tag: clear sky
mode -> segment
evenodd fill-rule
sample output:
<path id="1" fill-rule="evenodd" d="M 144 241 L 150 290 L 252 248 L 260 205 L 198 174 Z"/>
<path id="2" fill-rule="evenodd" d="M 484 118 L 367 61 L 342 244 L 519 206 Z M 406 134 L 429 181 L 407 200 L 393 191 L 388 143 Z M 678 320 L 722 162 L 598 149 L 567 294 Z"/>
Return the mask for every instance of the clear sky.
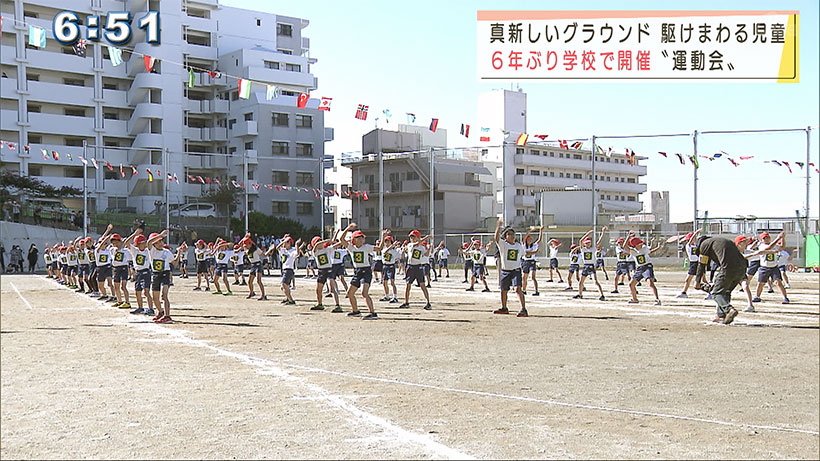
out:
<path id="1" fill-rule="evenodd" d="M 325 124 L 335 128 L 335 140 L 325 146 L 328 154 L 361 150 L 361 136 L 375 126 L 371 120 L 385 108 L 393 113 L 391 125 L 405 122 L 405 112 L 415 112 L 418 124 L 427 125 L 433 116 L 441 120 L 439 127 L 448 128 L 449 146 L 465 145 L 458 132 L 461 123 L 475 123 L 478 93 L 511 85 L 503 82 L 481 83 L 476 74 L 476 10 L 613 9 L 613 2 L 579 0 L 574 2 L 510 0 L 506 1 L 424 0 L 403 2 L 307 0 L 276 2 L 257 0 L 221 0 L 221 4 L 309 19 L 310 24 L 303 32 L 311 41 L 310 55 L 319 61 L 311 69 L 320 82 L 311 97 L 333 97 L 333 104 Z M 814 1 L 703 1 L 665 2 L 625 0 L 617 4 L 618 9 L 633 10 L 675 9 L 680 10 L 800 10 L 800 83 L 579 83 L 527 82 L 520 85 L 528 95 L 528 132 L 549 134 L 549 139 L 578 138 L 601 135 L 672 133 L 712 130 L 818 127 L 820 105 L 818 57 L 818 3 Z M 748 162 L 735 169 L 726 160 L 711 162 L 703 158 L 699 172 L 699 210 L 708 210 L 711 217 L 745 215 L 768 216 L 791 216 L 805 205 L 805 172 L 795 168 L 795 173 L 760 162 Z M 692 138 L 665 138 L 648 140 L 601 141 L 615 149 L 630 148 L 648 157 L 648 190 L 669 190 L 673 221 L 692 221 L 692 169 L 658 155 L 657 151 L 691 153 Z M 722 150 L 735 155 L 755 155 L 757 159 L 806 161 L 806 133 L 781 134 L 699 136 L 699 152 L 706 155 Z M 817 217 L 820 198 L 817 174 L 812 171 L 811 214 Z M 353 118 L 356 104 L 370 104 L 371 112 L 366 123 Z M 818 130 L 811 134 L 811 159 L 818 164 Z M 642 195 L 645 206 L 649 207 L 649 193 Z"/>

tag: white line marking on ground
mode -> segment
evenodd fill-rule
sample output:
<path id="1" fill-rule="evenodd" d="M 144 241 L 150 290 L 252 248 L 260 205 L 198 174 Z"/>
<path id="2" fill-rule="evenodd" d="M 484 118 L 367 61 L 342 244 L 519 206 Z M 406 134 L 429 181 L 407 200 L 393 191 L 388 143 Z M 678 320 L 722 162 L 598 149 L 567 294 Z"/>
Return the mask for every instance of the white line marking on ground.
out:
<path id="1" fill-rule="evenodd" d="M 9 283 L 13 289 L 20 298 L 24 303 L 29 310 L 33 310 L 32 306 L 21 293 L 17 288 L 13 282 L 9 281 Z"/>
<path id="2" fill-rule="evenodd" d="M 247 365 L 259 368 L 273 375 L 290 380 L 298 381 L 300 390 L 309 390 L 317 400 L 324 400 L 334 407 L 347 411 L 359 419 L 380 427 L 393 435 L 396 440 L 403 443 L 413 443 L 421 445 L 435 457 L 453 459 L 474 459 L 473 457 L 435 441 L 427 436 L 409 431 L 385 419 L 360 409 L 346 400 L 343 396 L 334 395 L 322 387 L 311 383 L 303 378 L 294 376 L 270 360 L 229 351 L 209 344 L 205 341 L 191 338 L 185 335 L 186 331 L 167 328 L 155 324 L 139 323 L 128 323 L 128 325 L 150 332 L 171 336 L 172 340 L 194 347 L 198 347 L 210 350 L 219 355 L 233 358 Z"/>

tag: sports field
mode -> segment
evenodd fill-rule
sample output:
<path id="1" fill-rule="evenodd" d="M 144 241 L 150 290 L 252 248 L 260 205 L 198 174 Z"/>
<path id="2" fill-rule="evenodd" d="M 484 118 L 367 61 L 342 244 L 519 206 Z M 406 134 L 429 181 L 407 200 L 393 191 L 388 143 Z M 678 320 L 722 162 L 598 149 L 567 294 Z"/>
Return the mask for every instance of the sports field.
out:
<path id="1" fill-rule="evenodd" d="M 0 453 L 1 458 L 718 458 L 817 458 L 820 447 L 818 274 L 792 274 L 791 305 L 781 305 L 779 296 L 765 293 L 754 314 L 742 312 L 731 326 L 711 324 L 715 305 L 693 290 L 689 299 L 676 299 L 684 272 L 659 272 L 662 306 L 653 306 L 647 285 L 641 288 L 639 305 L 626 305 L 627 294 L 610 295 L 611 281 L 604 285 L 608 300 L 574 300 L 556 284 L 543 284 L 540 297 L 528 297 L 530 318 L 491 314 L 499 305 L 498 291 L 466 293 L 457 273 L 433 285 L 433 311 L 423 311 L 421 293 L 414 288 L 412 309 L 398 310 L 376 300 L 379 321 L 366 321 L 328 312 L 312 312 L 315 281 L 299 278 L 295 292 L 296 306 L 281 306 L 277 277 L 265 278 L 271 301 L 245 300 L 246 287 L 236 287 L 232 298 L 191 291 L 195 280 L 176 277 L 171 293 L 175 324 L 159 325 L 78 294 L 41 276 L 2 276 L 1 342 L 2 402 Z M 509 310 L 519 310 L 514 295 Z M 736 294 L 736 308 L 746 304 Z"/>

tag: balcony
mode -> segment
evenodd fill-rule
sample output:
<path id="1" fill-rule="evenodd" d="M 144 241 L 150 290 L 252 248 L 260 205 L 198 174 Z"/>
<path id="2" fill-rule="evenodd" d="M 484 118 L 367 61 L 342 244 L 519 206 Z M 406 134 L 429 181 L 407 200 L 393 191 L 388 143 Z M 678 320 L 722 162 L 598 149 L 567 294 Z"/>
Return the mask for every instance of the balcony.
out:
<path id="1" fill-rule="evenodd" d="M 217 53 L 217 48 L 214 46 L 197 45 L 186 43 L 182 45 L 182 53 L 187 54 L 191 57 L 195 58 L 215 61 L 218 58 Z"/>
<path id="2" fill-rule="evenodd" d="M 599 200 L 599 205 L 601 212 L 607 213 L 630 212 L 634 213 L 641 212 L 643 208 L 643 203 L 639 201 L 623 201 L 603 200 Z"/>
<path id="3" fill-rule="evenodd" d="M 145 130 L 146 125 L 150 119 L 163 119 L 163 107 L 161 104 L 145 103 L 141 103 L 137 104 L 127 125 L 129 134 L 134 135 Z"/>
<path id="4" fill-rule="evenodd" d="M 18 120 L 18 110 L 0 110 L 0 130 L 7 131 L 19 131 Z"/>
<path id="5" fill-rule="evenodd" d="M 30 163 L 35 164 L 60 165 L 65 166 L 82 166 L 78 157 L 83 155 L 83 147 L 48 144 L 30 144 Z M 53 158 L 52 151 L 58 152 L 61 160 L 55 161 Z M 43 158 L 42 149 L 47 151 L 48 159 Z M 8 152 L 8 148 L 3 148 L 4 153 Z M 93 177 L 93 171 L 88 174 Z M 91 150 L 89 150 L 89 156 L 91 156 Z M 72 160 L 69 160 L 70 153 Z M 16 151 L 11 153 L 16 155 Z"/>
<path id="6" fill-rule="evenodd" d="M 30 94 L 29 99 L 31 101 L 46 102 L 58 104 L 69 104 L 74 105 L 89 106 L 93 104 L 94 91 L 94 87 L 86 87 L 66 85 L 58 83 L 54 83 L 34 81 L 28 81 L 27 84 Z"/>
<path id="7" fill-rule="evenodd" d="M 163 138 L 162 134 L 148 133 L 139 133 L 136 137 L 132 145 L 133 148 L 161 148 L 164 144 Z"/>
<path id="8" fill-rule="evenodd" d="M 251 67 L 245 66 L 243 70 L 250 80 L 266 82 L 276 82 L 282 85 L 301 87 L 308 89 L 315 89 L 317 86 L 317 80 L 313 75 L 305 72 L 294 72 L 282 70 L 278 70 L 261 67 Z M 306 69 L 307 65 L 302 63 L 302 68 Z"/>
<path id="9" fill-rule="evenodd" d="M 92 74 L 93 57 L 88 56 L 84 58 L 75 55 L 64 54 L 60 52 L 43 50 L 26 49 L 26 56 L 29 61 L 29 67 L 51 70 L 52 69 L 60 69 L 60 71 L 84 74 Z M 13 47 L 7 47 L 11 49 L 10 57 L 15 55 Z M 47 30 L 51 30 L 50 23 Z M 4 48 L 3 53 L 7 52 Z"/>
<path id="10" fill-rule="evenodd" d="M 591 181 L 587 179 L 561 178 L 527 175 L 515 175 L 514 182 L 516 186 L 528 186 L 540 188 L 560 188 L 576 186 L 585 189 L 591 189 L 592 185 Z M 596 189 L 602 191 L 624 192 L 631 193 L 641 193 L 646 192 L 647 188 L 646 184 L 636 183 L 628 183 L 601 181 L 596 181 Z"/>
<path id="11" fill-rule="evenodd" d="M 231 136 L 245 137 L 258 135 L 257 122 L 252 120 L 243 120 L 237 122 L 231 130 Z"/>
<path id="12" fill-rule="evenodd" d="M 581 160 L 575 159 L 554 157 L 526 154 L 515 154 L 515 166 L 529 166 L 545 168 L 563 168 L 583 170 L 591 170 L 591 160 L 587 159 Z M 628 164 L 614 163 L 596 160 L 596 172 L 625 174 L 636 175 L 646 175 L 646 166 L 640 165 L 632 166 Z"/>
<path id="13" fill-rule="evenodd" d="M 17 88 L 18 83 L 17 79 L 3 78 L 0 85 L 0 98 L 9 99 L 19 99 L 19 94 Z"/>
<path id="14" fill-rule="evenodd" d="M 516 207 L 521 207 L 534 208 L 536 205 L 536 197 L 529 195 L 516 195 L 515 198 L 514 203 Z"/>
<path id="15" fill-rule="evenodd" d="M 187 154 L 185 161 L 185 165 L 190 169 L 228 169 L 228 158 L 230 157 L 225 156 L 203 155 L 201 156 L 193 154 Z"/>
<path id="16" fill-rule="evenodd" d="M 104 131 L 105 135 L 109 136 L 118 137 L 129 137 L 128 126 L 129 121 L 122 120 L 104 119 L 103 121 Z"/>
<path id="17" fill-rule="evenodd" d="M 39 131 L 46 130 L 53 134 L 75 136 L 93 136 L 94 130 L 94 117 L 79 117 L 56 114 L 38 113 L 29 113 L 28 115 L 32 130 Z M 16 112 L 14 117 L 16 120 Z"/>

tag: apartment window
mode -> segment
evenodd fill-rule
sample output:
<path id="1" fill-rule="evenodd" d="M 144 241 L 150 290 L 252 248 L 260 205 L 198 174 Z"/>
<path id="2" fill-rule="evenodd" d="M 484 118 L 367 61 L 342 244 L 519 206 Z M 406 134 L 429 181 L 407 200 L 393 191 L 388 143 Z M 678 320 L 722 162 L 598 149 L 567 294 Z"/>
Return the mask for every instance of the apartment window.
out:
<path id="1" fill-rule="evenodd" d="M 418 174 L 414 171 L 409 171 L 406 176 L 406 180 L 410 181 L 411 180 L 419 180 L 420 178 Z"/>
<path id="2" fill-rule="evenodd" d="M 627 182 L 630 183 L 634 183 L 636 182 L 635 178 L 627 178 Z"/>
<path id="3" fill-rule="evenodd" d="M 273 141 L 272 144 L 272 155 L 289 155 L 289 147 L 288 142 Z"/>
<path id="4" fill-rule="evenodd" d="M 29 176 L 42 176 L 42 167 L 40 166 L 30 165 L 28 171 Z"/>
<path id="5" fill-rule="evenodd" d="M 313 186 L 313 173 L 309 172 L 296 172 L 296 186 L 302 187 Z"/>
<path id="6" fill-rule="evenodd" d="M 117 112 L 104 112 L 104 117 L 105 119 L 118 120 L 119 118 Z"/>
<path id="7" fill-rule="evenodd" d="M 64 170 L 64 177 L 69 178 L 82 178 L 83 176 L 83 168 L 81 167 L 66 167 Z"/>
<path id="8" fill-rule="evenodd" d="M 556 156 L 554 154 L 554 153 L 555 152 L 549 152 L 549 156 L 552 157 Z"/>
<path id="9" fill-rule="evenodd" d="M 31 81 L 39 81 L 41 75 L 32 73 L 27 73 L 26 76 L 26 80 Z"/>
<path id="10" fill-rule="evenodd" d="M 261 19 L 257 18 L 256 19 L 256 23 L 257 27 L 261 26 Z"/>
<path id="11" fill-rule="evenodd" d="M 564 174 L 563 172 L 559 172 L 559 178 L 564 178 Z"/>
<path id="12" fill-rule="evenodd" d="M 254 170 L 250 169 L 248 169 L 248 180 L 254 180 Z"/>
<path id="13" fill-rule="evenodd" d="M 38 144 L 42 143 L 42 136 L 38 135 L 29 134 L 28 138 L 28 142 L 31 144 Z"/>
<path id="14" fill-rule="evenodd" d="M 281 95 L 288 96 L 297 96 L 297 93 L 293 91 L 286 90 L 282 90 L 280 93 Z"/>
<path id="15" fill-rule="evenodd" d="M 120 177 L 119 171 L 116 169 L 113 171 L 106 169 L 104 169 L 104 179 L 108 180 L 112 180 L 119 179 Z"/>
<path id="16" fill-rule="evenodd" d="M 38 13 L 33 12 L 29 11 L 24 11 L 24 17 L 37 18 L 39 17 Z"/>
<path id="17" fill-rule="evenodd" d="M 600 200 L 604 200 L 605 196 L 604 194 L 600 194 Z"/>
<path id="18" fill-rule="evenodd" d="M 533 155 L 540 156 L 541 154 L 541 152 L 536 150 L 534 150 L 530 152 Z"/>
<path id="19" fill-rule="evenodd" d="M 238 100 L 239 96 L 239 95 L 238 91 L 232 91 L 231 94 L 230 99 L 231 101 L 235 101 Z"/>
<path id="20" fill-rule="evenodd" d="M 280 185 L 290 185 L 289 178 L 289 172 L 285 171 L 273 170 L 272 173 L 272 183 Z"/>
<path id="21" fill-rule="evenodd" d="M 554 177 L 555 176 L 554 172 L 550 171 L 549 174 L 550 177 Z"/>
<path id="22" fill-rule="evenodd" d="M 636 201 L 636 197 L 634 196 L 627 196 L 627 201 L 634 202 Z"/>
<path id="23" fill-rule="evenodd" d="M 311 128 L 312 126 L 312 116 L 308 115 L 297 114 L 296 117 L 296 127 L 299 128 Z"/>
<path id="24" fill-rule="evenodd" d="M 582 179 L 582 174 L 576 173 L 574 174 L 573 175 L 573 179 Z"/>
<path id="25" fill-rule="evenodd" d="M 313 215 L 313 202 L 296 202 L 296 209 L 297 215 Z"/>
<path id="26" fill-rule="evenodd" d="M 29 103 L 27 105 L 27 109 L 29 113 L 40 113 L 41 111 L 41 107 L 42 106 Z"/>
<path id="27" fill-rule="evenodd" d="M 524 148 L 516 148 L 516 154 L 524 154 L 525 152 Z"/>
<path id="28" fill-rule="evenodd" d="M 292 55 L 292 50 L 282 49 L 277 49 L 277 52 L 288 55 Z M 289 70 L 291 69 L 286 69 Z"/>
<path id="29" fill-rule="evenodd" d="M 606 181 L 611 181 L 611 177 L 609 176 L 607 176 L 606 179 Z"/>
<path id="30" fill-rule="evenodd" d="M 103 85 L 103 89 L 106 90 L 117 90 L 118 88 L 116 84 L 114 83 L 108 83 L 104 82 Z"/>
<path id="31" fill-rule="evenodd" d="M 301 72 L 301 66 L 298 64 L 292 64 L 288 63 L 287 62 L 285 71 L 297 72 Z"/>
<path id="32" fill-rule="evenodd" d="M 533 170 L 529 173 L 531 173 L 531 175 L 536 176 L 540 176 L 540 171 L 536 170 Z"/>
<path id="33" fill-rule="evenodd" d="M 81 108 L 65 108 L 64 111 L 64 115 L 69 116 L 85 117 L 86 113 L 85 109 Z"/>
<path id="34" fill-rule="evenodd" d="M 244 145 L 245 150 L 253 150 L 253 143 L 251 140 L 250 142 L 246 142 Z"/>
<path id="35" fill-rule="evenodd" d="M 83 142 L 82 138 L 65 138 L 64 141 L 64 145 L 68 146 L 77 147 L 82 147 L 83 143 Z"/>
<path id="36" fill-rule="evenodd" d="M 236 119 L 230 119 L 228 122 L 228 127 L 229 129 L 233 129 L 233 128 L 236 123 Z"/>
<path id="37" fill-rule="evenodd" d="M 607 200 L 611 200 L 611 195 L 608 194 L 606 197 Z"/>
<path id="38" fill-rule="evenodd" d="M 63 83 L 66 85 L 74 86 L 78 86 L 82 87 L 86 85 L 83 79 L 69 78 L 63 78 Z"/>
<path id="39" fill-rule="evenodd" d="M 573 159 L 580 160 L 582 160 L 582 156 L 578 154 L 573 154 Z"/>
<path id="40" fill-rule="evenodd" d="M 289 201 L 272 201 L 272 214 L 287 215 L 289 214 Z"/>
<path id="41" fill-rule="evenodd" d="M 255 118 L 253 118 L 253 112 L 244 114 L 244 120 L 247 121 L 251 121 Z"/>
<path id="42" fill-rule="evenodd" d="M 119 147 L 120 145 L 121 144 L 117 141 L 106 140 L 108 141 L 104 141 L 104 146 L 109 147 Z"/>
<path id="43" fill-rule="evenodd" d="M 564 154 L 563 153 L 559 153 L 559 158 L 564 158 Z"/>
<path id="44" fill-rule="evenodd" d="M 620 182 L 625 182 L 623 177 L 621 177 L 620 180 Z"/>
<path id="45" fill-rule="evenodd" d="M 267 61 L 264 61 L 264 67 L 270 69 L 279 70 L 280 66 L 279 67 L 279 62 L 269 61 L 265 60 Z"/>
<path id="46" fill-rule="evenodd" d="M 285 24 L 277 23 L 277 35 L 291 37 L 292 35 L 292 26 L 288 24 Z"/>
<path id="47" fill-rule="evenodd" d="M 516 195 L 519 196 L 524 196 L 525 194 L 525 190 L 523 189 L 516 189 Z"/>
<path id="48" fill-rule="evenodd" d="M 248 203 L 248 211 L 250 212 L 254 211 L 254 202 L 249 200 Z"/>
<path id="49" fill-rule="evenodd" d="M 287 127 L 289 123 L 289 115 L 286 113 L 272 113 L 272 122 L 273 126 L 282 126 Z"/>
<path id="50" fill-rule="evenodd" d="M 516 216 L 525 216 L 525 210 L 521 209 L 517 209 L 519 210 L 516 210 Z"/>
<path id="51" fill-rule="evenodd" d="M 519 175 L 524 175 L 525 173 L 525 169 L 521 168 L 517 168 L 516 170 L 516 174 Z"/>
<path id="52" fill-rule="evenodd" d="M 296 156 L 309 157 L 313 156 L 313 144 L 297 143 L 296 146 Z"/>

